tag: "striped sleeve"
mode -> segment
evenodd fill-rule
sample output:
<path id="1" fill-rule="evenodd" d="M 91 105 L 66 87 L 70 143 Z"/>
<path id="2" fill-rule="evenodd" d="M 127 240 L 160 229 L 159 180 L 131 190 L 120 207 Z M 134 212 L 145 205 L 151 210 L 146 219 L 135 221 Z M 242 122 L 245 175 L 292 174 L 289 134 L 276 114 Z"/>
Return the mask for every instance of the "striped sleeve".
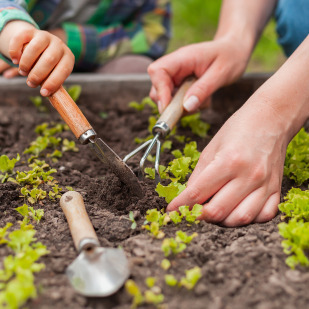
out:
<path id="1" fill-rule="evenodd" d="M 111 26 L 81 25 L 73 23 L 63 23 L 62 26 L 66 33 L 67 39 L 67 44 L 74 54 L 76 61 L 76 68 L 83 70 L 88 70 L 96 67 L 116 57 L 126 54 L 140 54 L 148 56 L 155 59 L 163 55 L 166 50 L 170 36 L 170 0 L 147 0 L 135 15 L 132 19 L 123 23 L 112 23 Z"/>
<path id="2" fill-rule="evenodd" d="M 39 27 L 38 26 L 27 12 L 26 9 L 26 5 L 25 1 L 0 1 L 0 32 L 1 32 L 7 23 L 14 20 L 19 20 L 24 21 L 30 23 L 36 27 L 37 28 Z M 5 55 L 0 54 L 0 58 L 12 66 L 16 66 L 11 62 L 11 60 L 4 56 Z"/>

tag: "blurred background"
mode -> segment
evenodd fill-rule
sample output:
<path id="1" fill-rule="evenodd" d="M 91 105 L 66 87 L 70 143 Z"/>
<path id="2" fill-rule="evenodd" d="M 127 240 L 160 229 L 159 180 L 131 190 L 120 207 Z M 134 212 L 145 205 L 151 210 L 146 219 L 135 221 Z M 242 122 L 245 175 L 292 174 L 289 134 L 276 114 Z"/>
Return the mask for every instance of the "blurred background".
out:
<path id="1" fill-rule="evenodd" d="M 168 52 L 174 51 L 180 47 L 189 44 L 212 39 L 216 30 L 219 17 L 221 2 L 220 0 L 172 0 L 173 20 L 173 36 L 169 46 Z M 249 72 L 271 72 L 276 71 L 285 60 L 285 57 L 280 47 L 277 43 L 277 37 L 275 29 L 275 23 L 272 19 L 265 29 L 263 34 L 253 54 L 247 70 Z"/>

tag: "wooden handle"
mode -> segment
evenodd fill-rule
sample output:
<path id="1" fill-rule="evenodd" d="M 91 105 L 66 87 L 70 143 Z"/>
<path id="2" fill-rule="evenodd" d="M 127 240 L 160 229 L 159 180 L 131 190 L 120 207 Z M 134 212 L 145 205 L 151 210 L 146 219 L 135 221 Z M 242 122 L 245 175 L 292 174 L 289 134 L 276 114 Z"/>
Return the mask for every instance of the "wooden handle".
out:
<path id="1" fill-rule="evenodd" d="M 95 231 L 86 211 L 84 203 L 82 196 L 78 192 L 72 191 L 68 191 L 61 197 L 60 202 L 61 207 L 65 215 L 68 222 L 72 237 L 73 237 L 74 244 L 77 250 L 79 249 L 79 245 L 81 240 L 86 238 L 90 238 L 94 239 L 98 241 Z"/>
<path id="2" fill-rule="evenodd" d="M 49 100 L 53 106 L 58 112 L 70 128 L 73 133 L 77 139 L 84 133 L 88 130 L 93 129 L 81 111 L 65 89 L 61 86 L 54 94 L 49 97 Z M 26 47 L 29 43 L 28 43 L 23 46 L 22 53 Z"/>
<path id="3" fill-rule="evenodd" d="M 190 77 L 185 80 L 182 84 L 169 104 L 161 115 L 157 122 L 165 122 L 168 126 L 171 131 L 183 114 L 184 109 L 183 106 L 184 97 L 187 91 L 193 84 L 196 80 L 196 78 L 192 77 Z"/>
<path id="4" fill-rule="evenodd" d="M 93 129 L 81 111 L 65 89 L 61 86 L 58 91 L 57 91 L 52 95 L 48 98 L 53 106 L 58 112 L 70 128 L 77 139 L 84 133 L 88 130 Z"/>

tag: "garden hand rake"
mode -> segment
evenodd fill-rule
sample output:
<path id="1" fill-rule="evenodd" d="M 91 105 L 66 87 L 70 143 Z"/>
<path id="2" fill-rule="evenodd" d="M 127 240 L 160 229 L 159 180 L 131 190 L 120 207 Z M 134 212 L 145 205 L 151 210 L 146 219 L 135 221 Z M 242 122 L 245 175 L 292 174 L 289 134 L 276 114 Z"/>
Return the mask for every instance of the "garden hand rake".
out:
<path id="1" fill-rule="evenodd" d="M 145 152 L 140 161 L 138 176 L 141 181 L 144 177 L 144 165 L 147 158 L 156 143 L 155 173 L 155 181 L 156 183 L 160 182 L 159 165 L 160 158 L 161 144 L 160 138 L 164 138 L 174 127 L 181 117 L 183 113 L 183 102 L 185 94 L 187 91 L 196 80 L 194 77 L 191 77 L 186 79 L 178 90 L 170 103 L 166 108 L 154 126 L 152 130 L 154 137 L 150 140 L 147 141 L 138 147 L 124 158 L 122 162 L 127 162 L 129 159 L 142 150 L 147 147 Z"/>

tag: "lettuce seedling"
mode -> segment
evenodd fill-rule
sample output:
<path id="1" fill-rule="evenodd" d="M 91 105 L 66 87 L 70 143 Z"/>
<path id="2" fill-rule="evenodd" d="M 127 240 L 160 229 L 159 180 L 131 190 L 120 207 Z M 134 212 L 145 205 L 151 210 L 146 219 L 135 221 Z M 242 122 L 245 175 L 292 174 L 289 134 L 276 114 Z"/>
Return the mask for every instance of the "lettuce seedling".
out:
<path id="1" fill-rule="evenodd" d="M 184 216 L 180 215 L 178 211 L 173 211 L 169 213 L 169 216 L 171 220 L 174 224 L 177 224 L 181 222 L 183 217 Z"/>
<path id="2" fill-rule="evenodd" d="M 127 280 L 125 284 L 125 288 L 128 294 L 132 296 L 133 298 L 132 304 L 131 308 L 136 308 L 144 302 L 144 298 L 138 286 L 133 280 L 129 279 L 130 280 Z"/>
<path id="3" fill-rule="evenodd" d="M 67 89 L 68 94 L 70 95 L 74 102 L 75 100 L 75 102 L 79 99 L 82 89 L 83 88 L 79 85 L 73 85 Z"/>
<path id="4" fill-rule="evenodd" d="M 154 238 L 161 239 L 165 236 L 164 232 L 160 230 L 160 227 L 158 222 L 151 222 L 151 224 L 149 225 L 143 225 L 143 228 L 149 231 L 150 233 Z"/>
<path id="5" fill-rule="evenodd" d="M 166 275 L 165 276 L 165 283 L 169 286 L 174 286 L 178 285 L 178 281 L 175 277 L 174 275 L 168 274 Z"/>
<path id="6" fill-rule="evenodd" d="M 16 162 L 20 161 L 20 156 L 21 155 L 17 154 L 17 157 L 10 160 L 7 155 L 1 155 L 0 158 L 0 171 L 1 173 L 5 173 L 12 174 L 15 166 Z"/>
<path id="7" fill-rule="evenodd" d="M 48 107 L 44 106 L 43 102 L 43 98 L 40 96 L 30 96 L 29 98 L 31 102 L 32 102 L 39 112 L 47 112 L 47 108 Z"/>
<path id="8" fill-rule="evenodd" d="M 7 239 L 8 229 L 14 224 L 10 223 L 6 223 L 6 226 L 2 228 L 0 228 L 0 244 L 4 244 L 7 243 Z"/>
<path id="9" fill-rule="evenodd" d="M 143 99 L 141 103 L 139 103 L 135 101 L 133 101 L 129 103 L 129 107 L 136 109 L 138 111 L 142 111 L 144 110 L 146 106 L 148 106 L 152 109 L 152 113 L 154 114 L 158 114 L 158 109 L 156 104 L 152 101 L 150 97 L 147 97 Z"/>
<path id="10" fill-rule="evenodd" d="M 200 268 L 196 266 L 196 267 L 193 268 L 185 271 L 186 275 L 185 277 L 181 278 L 180 282 L 179 284 L 187 289 L 191 290 L 192 289 L 194 288 L 196 284 L 202 276 Z"/>
<path id="11" fill-rule="evenodd" d="M 306 253 L 309 249 L 309 222 L 305 222 L 302 220 L 298 221 L 294 218 L 287 223 L 282 222 L 278 226 L 279 230 L 279 234 L 284 238 L 285 238 L 282 242 L 282 246 L 285 253 L 290 256 L 286 259 L 286 264 L 293 269 L 299 264 L 303 266 L 309 266 L 309 261 Z"/>
<path id="12" fill-rule="evenodd" d="M 69 141 L 68 139 L 64 139 L 62 143 L 62 151 L 64 152 L 69 151 L 78 152 L 79 150 L 78 146 L 77 148 L 75 142 L 76 141 Z"/>
<path id="13" fill-rule="evenodd" d="M 176 241 L 176 239 L 172 238 L 165 238 L 163 241 L 161 248 L 163 252 L 166 257 L 170 256 L 172 254 L 177 254 L 185 250 L 187 246 L 184 243 Z"/>
<path id="14" fill-rule="evenodd" d="M 181 125 L 184 127 L 190 127 L 193 133 L 200 137 L 206 137 L 207 135 L 208 130 L 209 130 L 210 126 L 209 124 L 205 122 L 200 119 L 200 113 L 196 113 L 196 114 L 186 116 L 181 119 Z"/>
<path id="15" fill-rule="evenodd" d="M 155 190 L 158 193 L 160 197 L 164 197 L 166 202 L 169 203 L 177 196 L 183 191 L 185 190 L 186 186 L 187 185 L 176 182 L 171 182 L 169 185 L 165 186 L 163 186 L 160 182 L 157 186 Z"/>
<path id="16" fill-rule="evenodd" d="M 295 181 L 297 185 L 300 185 L 309 179 L 309 149 L 308 145 L 309 141 L 309 134 L 302 128 L 295 137 L 291 141 L 287 148 L 284 169 L 284 174 Z"/>
<path id="17" fill-rule="evenodd" d="M 191 162 L 191 158 L 187 157 L 182 157 L 175 159 L 169 163 L 168 171 L 169 171 L 178 179 L 182 182 L 186 180 L 186 176 L 191 172 L 190 166 Z"/>
<path id="18" fill-rule="evenodd" d="M 180 231 L 180 230 L 176 232 L 176 236 L 175 240 L 178 242 L 182 242 L 186 244 L 189 244 L 194 238 L 198 236 L 198 234 L 196 232 L 190 235 L 190 236 L 185 233 L 187 232 Z"/>
<path id="19" fill-rule="evenodd" d="M 150 288 L 154 287 L 155 283 L 156 285 L 156 281 L 157 281 L 155 277 L 147 277 L 145 281 L 146 284 L 148 288 Z"/>
<path id="20" fill-rule="evenodd" d="M 292 188 L 283 199 L 286 201 L 278 205 L 280 211 L 286 215 L 284 216 L 290 218 L 294 218 L 297 220 L 304 219 L 305 221 L 309 221 L 309 190 L 303 191 L 301 189 L 297 188 Z"/>
<path id="21" fill-rule="evenodd" d="M 28 190 L 26 187 L 22 187 L 21 190 L 21 194 L 32 204 L 36 203 L 37 201 L 45 199 L 47 192 L 43 190 L 38 188 L 33 188 L 32 190 Z"/>
<path id="22" fill-rule="evenodd" d="M 26 204 L 24 204 L 24 205 L 17 208 L 16 209 L 24 218 L 25 223 L 27 224 L 30 222 L 30 218 L 31 218 L 37 222 L 38 224 L 44 215 L 44 211 L 43 209 L 39 209 L 35 210 L 33 207 L 29 206 Z"/>
<path id="23" fill-rule="evenodd" d="M 132 223 L 131 225 L 131 229 L 136 229 L 137 225 L 137 224 L 135 220 L 133 211 L 130 211 L 129 214 L 129 219 Z"/>
<path id="24" fill-rule="evenodd" d="M 171 262 L 167 259 L 163 259 L 161 263 L 161 268 L 165 270 L 168 270 L 171 266 Z"/>
<path id="25" fill-rule="evenodd" d="M 145 300 L 146 303 L 149 304 L 157 305 L 161 304 L 164 300 L 164 295 L 160 293 L 158 294 L 154 292 L 151 290 L 146 290 L 144 294 Z"/>
<path id="26" fill-rule="evenodd" d="M 161 165 L 159 165 L 159 174 L 162 180 L 163 179 L 169 179 L 169 177 L 166 171 L 167 171 L 167 168 L 165 166 Z M 144 169 L 145 173 L 147 178 L 155 180 L 155 170 L 156 169 L 147 167 L 147 168 Z"/>
<path id="27" fill-rule="evenodd" d="M 185 217 L 186 221 L 190 223 L 197 223 L 199 222 L 197 219 L 202 213 L 203 206 L 199 204 L 195 204 L 190 212 L 189 206 L 180 206 L 179 209 L 180 212 L 183 217 Z"/>

